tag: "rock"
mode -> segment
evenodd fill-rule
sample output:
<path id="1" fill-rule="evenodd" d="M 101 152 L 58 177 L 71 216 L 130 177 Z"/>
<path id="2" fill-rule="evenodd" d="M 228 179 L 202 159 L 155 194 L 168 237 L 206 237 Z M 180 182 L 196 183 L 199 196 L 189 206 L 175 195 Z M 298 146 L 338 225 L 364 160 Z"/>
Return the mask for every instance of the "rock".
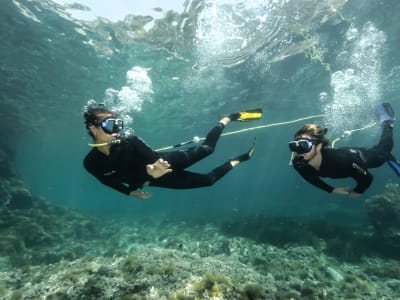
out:
<path id="1" fill-rule="evenodd" d="M 383 194 L 373 196 L 367 199 L 365 203 L 365 207 L 367 212 L 368 217 L 373 226 L 378 230 L 384 230 L 388 229 L 392 227 L 400 228 L 400 184 L 386 184 Z"/>
<path id="2" fill-rule="evenodd" d="M 29 190 L 22 188 L 24 189 L 18 189 L 15 191 L 11 193 L 11 197 L 10 202 L 8 206 L 11 209 L 27 209 L 32 207 L 33 205 L 33 198 Z"/>
<path id="3" fill-rule="evenodd" d="M 331 278 L 336 282 L 338 282 L 343 281 L 344 277 L 337 271 L 331 267 L 327 266 L 329 267 L 326 267 L 326 271 L 327 273 L 330 277 Z"/>

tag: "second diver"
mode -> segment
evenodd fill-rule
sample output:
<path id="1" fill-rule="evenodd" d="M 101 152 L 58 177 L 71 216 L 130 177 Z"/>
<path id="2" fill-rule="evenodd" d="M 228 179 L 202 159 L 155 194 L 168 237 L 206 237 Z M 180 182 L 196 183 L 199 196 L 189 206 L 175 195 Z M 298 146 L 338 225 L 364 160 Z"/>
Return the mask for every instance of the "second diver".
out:
<path id="1" fill-rule="evenodd" d="M 352 196 L 358 196 L 363 193 L 371 184 L 373 178 L 367 169 L 372 168 L 376 168 L 387 162 L 392 169 L 400 176 L 400 164 L 391 153 L 393 146 L 393 128 L 395 120 L 393 109 L 389 103 L 384 103 L 379 105 L 377 111 L 380 123 L 382 127 L 382 133 L 378 144 L 371 148 L 351 147 L 344 147 L 336 149 L 328 148 L 329 142 L 325 136 L 327 129 L 315 124 L 306 124 L 295 133 L 293 141 L 289 142 L 289 149 L 297 154 L 293 161 L 293 165 L 296 170 L 306 181 L 319 188 L 327 192 Z M 355 188 L 341 187 L 333 187 L 322 180 L 321 177 L 338 178 L 352 177 L 356 182 Z"/>

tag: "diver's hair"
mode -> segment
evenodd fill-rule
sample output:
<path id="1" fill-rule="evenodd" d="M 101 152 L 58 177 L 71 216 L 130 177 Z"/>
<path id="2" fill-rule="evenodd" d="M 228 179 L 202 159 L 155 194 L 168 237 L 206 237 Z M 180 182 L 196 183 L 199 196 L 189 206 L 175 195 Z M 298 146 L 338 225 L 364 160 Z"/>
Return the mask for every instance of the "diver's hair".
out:
<path id="1" fill-rule="evenodd" d="M 88 131 L 89 135 L 93 138 L 95 138 L 89 129 L 90 126 L 94 126 L 99 127 L 100 123 L 101 116 L 106 115 L 115 115 L 112 111 L 102 106 L 90 107 L 90 106 L 85 109 L 85 110 L 83 114 L 85 126 Z"/>
<path id="2" fill-rule="evenodd" d="M 328 130 L 328 128 L 322 127 L 318 125 L 314 124 L 305 124 L 295 133 L 294 137 L 297 138 L 303 135 L 307 135 L 310 136 L 313 141 L 317 144 L 322 143 L 322 148 L 326 147 L 330 145 L 330 141 L 325 136 Z"/>

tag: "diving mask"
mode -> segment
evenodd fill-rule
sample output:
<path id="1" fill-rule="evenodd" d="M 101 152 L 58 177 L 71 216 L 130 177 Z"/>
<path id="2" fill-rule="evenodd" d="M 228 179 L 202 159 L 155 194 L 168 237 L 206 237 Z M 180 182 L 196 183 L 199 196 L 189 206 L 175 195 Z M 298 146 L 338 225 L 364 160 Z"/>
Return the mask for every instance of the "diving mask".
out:
<path id="1" fill-rule="evenodd" d="M 302 154 L 307 153 L 312 149 L 313 144 L 315 144 L 315 141 L 312 141 L 308 139 L 302 138 L 298 139 L 295 139 L 295 140 L 288 143 L 290 151 L 295 152 L 298 154 Z"/>
<path id="2" fill-rule="evenodd" d="M 111 118 L 107 118 L 101 121 L 100 125 L 104 132 L 108 134 L 119 133 L 123 128 L 123 120 L 119 119 Z"/>

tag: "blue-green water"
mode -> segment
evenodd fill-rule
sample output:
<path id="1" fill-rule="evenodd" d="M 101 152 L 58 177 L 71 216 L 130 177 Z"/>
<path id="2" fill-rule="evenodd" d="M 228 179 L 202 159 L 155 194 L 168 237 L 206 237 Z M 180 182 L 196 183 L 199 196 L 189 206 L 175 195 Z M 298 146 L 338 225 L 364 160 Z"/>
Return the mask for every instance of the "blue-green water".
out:
<path id="1" fill-rule="evenodd" d="M 131 126 L 135 132 L 155 148 L 191 139 L 195 135 L 203 137 L 220 116 L 243 108 L 262 107 L 265 113 L 263 120 L 253 123 L 229 125 L 227 131 L 280 122 L 321 114 L 326 116 L 312 120 L 327 125 L 332 139 L 342 135 L 345 130 L 355 129 L 374 121 L 373 106 L 384 100 L 392 102 L 396 111 L 399 107 L 396 97 L 398 79 L 397 30 L 391 21 L 398 6 L 397 1 L 344 1 L 335 8 L 323 3 L 301 7 L 301 2 L 295 2 L 279 9 L 261 1 L 248 6 L 228 2 L 214 7 L 221 16 L 217 18 L 206 14 L 212 5 L 208 2 L 193 22 L 197 21 L 197 28 L 174 28 L 175 34 L 168 43 L 154 38 L 142 41 L 124 37 L 120 31 L 130 29 L 116 24 L 98 24 L 94 31 L 87 25 L 78 24 L 55 13 L 44 3 L 19 1 L 15 2 L 5 1 L 2 5 L 2 75 L 3 135 L 11 136 L 11 146 L 17 155 L 17 163 L 25 182 L 34 194 L 41 195 L 54 202 L 101 214 L 172 212 L 191 214 L 267 211 L 289 214 L 304 214 L 329 208 L 362 210 L 363 198 L 381 192 L 385 182 L 396 180 L 395 175 L 386 167 L 373 171 L 376 179 L 372 187 L 362 199 L 352 200 L 325 194 L 304 183 L 288 164 L 290 157 L 286 143 L 303 122 L 270 127 L 222 138 L 215 153 L 192 169 L 203 172 L 248 148 L 253 138 L 258 137 L 254 159 L 236 169 L 213 187 L 200 190 L 172 191 L 152 188 L 153 198 L 146 202 L 134 200 L 107 189 L 85 173 L 81 164 L 90 140 L 82 125 L 81 111 L 88 100 L 107 101 L 125 109 L 126 115 L 133 119 Z M 378 139 L 379 129 L 375 127 L 355 134 L 337 145 L 371 145 Z M 115 95 L 126 87 L 133 89 L 128 97 L 116 96 L 111 100 L 105 96 L 106 90 L 113 89 Z M 134 83 L 130 84 L 126 73 L 134 67 L 140 70 L 133 77 Z M 266 21 L 254 24 L 262 16 Z M 246 16 L 251 20 L 246 30 Z M 271 40 L 262 40 L 263 35 Z"/>
<path id="2" fill-rule="evenodd" d="M 295 131 L 306 122 L 316 122 L 328 127 L 331 140 L 375 122 L 374 107 L 384 101 L 390 102 L 399 115 L 400 26 L 398 22 L 399 0 L 300 1 L 189 1 L 184 13 L 168 12 L 151 27 L 146 27 L 144 18 L 129 16 L 123 22 L 113 23 L 103 19 L 89 22 L 72 19 L 64 8 L 50 1 L 2 0 L 0 6 L 0 134 L 0 175 L 1 183 L 0 232 L 1 256 L 12 256 L 11 265 L 54 263 L 65 259 L 69 261 L 100 253 L 97 259 L 130 254 L 139 249 L 151 252 L 152 247 L 168 248 L 207 258 L 223 254 L 265 274 L 271 274 L 284 285 L 289 279 L 269 269 L 270 257 L 287 257 L 287 267 L 301 270 L 302 255 L 311 249 L 316 257 L 322 254 L 346 260 L 357 260 L 372 253 L 384 259 L 398 258 L 398 227 L 393 229 L 393 241 L 372 238 L 371 220 L 367 218 L 365 201 L 383 193 L 386 184 L 398 184 L 398 178 L 387 165 L 371 170 L 375 181 L 361 198 L 348 198 L 325 193 L 304 182 L 289 164 L 291 156 L 287 146 Z M 225 133 L 247 128 L 252 130 L 221 137 L 214 154 L 189 169 L 203 173 L 247 150 L 256 137 L 255 154 L 251 160 L 240 165 L 211 187 L 191 190 L 145 189 L 153 194 L 150 200 L 141 201 L 118 193 L 102 185 L 84 170 L 82 161 L 89 150 L 90 139 L 84 127 L 82 116 L 83 108 L 92 98 L 120 111 L 128 127 L 155 149 L 204 136 L 221 116 L 247 108 L 262 107 L 264 118 L 256 122 L 228 124 Z M 390 261 L 377 263 L 366 258 L 357 282 L 352 276 L 345 279 L 358 291 L 348 297 L 367 299 L 359 290 L 370 292 L 373 275 L 380 278 L 373 284 L 385 284 L 385 278 L 397 278 Z M 379 125 L 343 137 L 335 146 L 371 146 L 379 140 Z M 38 204 L 30 211 L 31 199 L 41 204 L 37 197 L 70 211 L 72 217 L 64 211 Z M 74 215 L 71 208 L 84 216 L 104 218 L 105 226 Z M 396 294 L 400 285 L 393 281 L 388 290 L 382 289 L 381 297 Z M 67 253 L 59 241 L 82 244 Z M 334 186 L 354 185 L 353 180 L 328 180 Z M 120 228 L 111 222 L 121 220 L 136 223 Z M 396 126 L 394 154 L 400 157 L 400 151 Z M 88 246 L 81 240 L 90 241 L 99 239 L 97 247 Z M 284 248 L 292 244 L 312 247 L 304 249 Z M 398 187 L 388 197 L 398 202 Z M 13 207 L 13 201 L 18 198 L 26 207 Z M 39 229 L 38 240 L 28 229 Z M 325 255 L 314 267 L 325 264 Z M 383 265 L 382 273 L 370 270 Z M 32 251 L 30 255 L 22 255 L 24 249 Z M 275 299 L 289 299 L 289 293 Z M 0 284 L 0 297 L 6 294 Z M 325 221 L 336 223 L 330 227 Z M 118 263 L 106 261 L 104 265 Z M 184 280 L 177 275 L 177 282 Z"/>

